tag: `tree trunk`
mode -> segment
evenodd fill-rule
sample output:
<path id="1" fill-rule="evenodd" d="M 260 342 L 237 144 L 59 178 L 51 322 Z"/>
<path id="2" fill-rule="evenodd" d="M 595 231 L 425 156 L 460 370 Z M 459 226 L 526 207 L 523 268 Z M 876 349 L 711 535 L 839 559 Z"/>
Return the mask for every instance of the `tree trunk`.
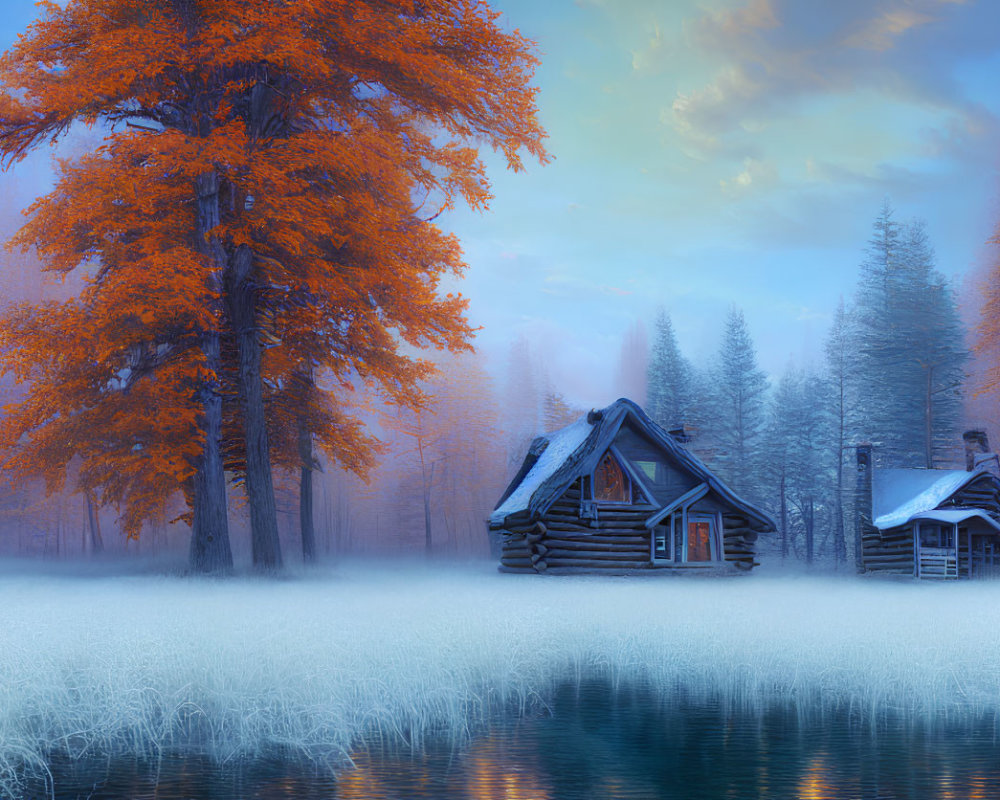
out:
<path id="1" fill-rule="evenodd" d="M 256 315 L 256 295 L 251 275 L 253 255 L 249 248 L 241 245 L 234 254 L 224 280 L 226 301 L 232 327 L 235 333 L 238 355 L 238 393 L 241 406 L 246 457 L 246 490 L 250 511 L 253 567 L 261 572 L 281 569 L 282 562 L 262 388 L 261 363 L 261 349 L 257 334 Z"/>
<path id="2" fill-rule="evenodd" d="M 814 506 L 811 496 L 806 502 L 804 518 L 806 539 L 806 561 L 808 565 L 812 565 L 814 558 Z"/>
<path id="3" fill-rule="evenodd" d="M 317 557 L 314 512 L 313 470 L 314 464 L 312 446 L 312 438 L 304 413 L 297 418 L 298 452 L 301 464 L 300 485 L 300 527 L 302 543 L 303 561 L 307 563 L 314 563 Z M 303 403 L 307 402 L 313 384 L 311 365 L 308 369 L 296 370 L 295 378 L 303 388 Z"/>
<path id="4" fill-rule="evenodd" d="M 786 477 L 783 472 L 780 479 L 779 486 L 780 520 L 781 528 L 782 559 L 783 561 L 787 559 L 789 552 L 788 521 L 786 484 Z"/>
<path id="5" fill-rule="evenodd" d="M 313 517 L 313 471 L 304 465 L 301 469 L 300 482 L 300 524 L 302 543 L 303 559 L 305 563 L 314 563 L 316 559 L 315 531 Z"/>
<path id="6" fill-rule="evenodd" d="M 429 557 L 431 556 L 433 544 L 430 508 L 430 493 L 433 482 L 434 469 L 437 463 L 431 463 L 430 478 L 424 478 L 423 489 L 423 498 L 425 529 L 425 554 Z"/>
<path id="7" fill-rule="evenodd" d="M 200 572 L 228 572 L 233 566 L 228 527 L 225 478 L 221 449 L 222 415 L 222 398 L 216 377 L 212 377 L 199 387 L 198 394 L 203 410 L 201 425 L 204 438 L 202 453 L 198 460 L 194 482 L 194 508 L 191 545 L 189 555 L 191 569 Z M 214 262 L 212 286 L 219 288 L 221 274 L 225 263 L 225 256 L 220 244 L 207 232 L 219 224 L 218 178 L 214 172 L 202 174 L 196 181 L 197 203 L 197 244 Z M 208 370 L 217 377 L 221 368 L 220 336 L 217 330 L 202 333 L 201 344 Z"/>
<path id="8" fill-rule="evenodd" d="M 87 502 L 88 517 L 92 555 L 97 556 L 101 555 L 104 549 L 100 526 L 100 522 L 93 495 L 88 491 L 86 496 Z"/>
<path id="9" fill-rule="evenodd" d="M 844 521 L 843 492 L 843 466 L 845 443 L 845 409 L 844 382 L 842 376 L 839 382 L 839 409 L 836 483 L 834 545 L 837 566 L 846 563 L 847 558 L 846 545 L 846 535 Z"/>
<path id="10" fill-rule="evenodd" d="M 930 365 L 925 368 L 926 375 L 925 392 L 925 429 L 924 433 L 925 443 L 925 467 L 930 470 L 933 466 L 933 379 L 934 365 Z"/>
<path id="11" fill-rule="evenodd" d="M 229 537 L 225 479 L 221 452 L 222 398 L 214 381 L 202 387 L 200 394 L 204 411 L 202 422 L 205 439 L 202 453 L 194 480 L 194 510 L 189 561 L 192 570 L 205 573 L 224 573 L 232 570 L 233 562 Z M 217 334 L 205 334 L 202 346 L 212 370 L 219 370 L 219 338 Z"/>

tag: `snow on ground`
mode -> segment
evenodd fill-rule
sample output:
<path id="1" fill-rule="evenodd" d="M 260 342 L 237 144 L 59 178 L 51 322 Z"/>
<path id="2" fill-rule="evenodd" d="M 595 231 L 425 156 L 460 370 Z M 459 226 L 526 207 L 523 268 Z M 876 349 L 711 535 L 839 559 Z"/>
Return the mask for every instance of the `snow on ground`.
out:
<path id="1" fill-rule="evenodd" d="M 79 576 L 0 570 L 0 782 L 41 763 L 53 747 L 86 757 L 113 752 L 156 754 L 162 749 L 196 746 L 224 759 L 287 746 L 320 758 L 342 757 L 363 735 L 414 747 L 430 731 L 462 740 L 504 707 L 538 707 L 558 682 L 597 675 L 614 683 L 648 679 L 668 696 L 679 689 L 716 694 L 750 706 L 778 696 L 812 709 L 845 704 L 865 718 L 890 710 L 914 715 L 1000 713 L 1000 583 L 923 584 L 850 578 L 752 576 L 736 579 L 544 577 L 498 574 L 491 563 L 441 569 L 345 563 L 337 568 L 275 580 L 244 578 L 225 580 L 122 574 Z"/>

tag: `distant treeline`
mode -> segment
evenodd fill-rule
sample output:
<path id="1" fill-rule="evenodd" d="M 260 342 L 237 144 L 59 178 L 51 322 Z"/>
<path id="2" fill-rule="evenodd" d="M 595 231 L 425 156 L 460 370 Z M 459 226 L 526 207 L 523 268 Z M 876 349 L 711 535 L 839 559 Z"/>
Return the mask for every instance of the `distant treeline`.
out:
<path id="1" fill-rule="evenodd" d="M 662 312 L 657 319 L 648 363 L 646 408 L 652 417 L 666 428 L 684 428 L 691 439 L 688 446 L 742 494 L 771 511 L 780 527 L 772 549 L 783 557 L 843 564 L 855 558 L 851 502 L 854 488 L 851 455 L 857 442 L 871 442 L 881 466 L 930 468 L 953 465 L 959 457 L 966 369 L 970 356 L 954 293 L 934 264 L 934 254 L 921 221 L 898 222 L 887 202 L 875 219 L 852 303 L 839 303 L 825 341 L 825 358 L 821 364 L 790 366 L 774 386 L 758 365 L 754 346 L 741 309 L 730 308 L 719 350 L 713 362 L 696 366 L 681 354 L 669 316 Z"/>

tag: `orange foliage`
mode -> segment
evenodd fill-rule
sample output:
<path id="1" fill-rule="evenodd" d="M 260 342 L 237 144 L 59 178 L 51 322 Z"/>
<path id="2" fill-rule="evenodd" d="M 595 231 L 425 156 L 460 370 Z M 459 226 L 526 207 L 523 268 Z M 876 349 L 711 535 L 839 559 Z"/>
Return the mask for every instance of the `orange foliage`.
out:
<path id="1" fill-rule="evenodd" d="M 265 398 L 279 461 L 291 459 L 290 419 L 303 420 L 326 453 L 359 472 L 370 466 L 370 443 L 344 394 L 358 378 L 401 405 L 420 402 L 416 385 L 432 368 L 399 350 L 400 339 L 417 347 L 467 349 L 470 334 L 463 297 L 437 294 L 440 278 L 464 270 L 459 242 L 433 223 L 438 214 L 460 201 L 485 209 L 491 192 L 476 146 L 486 143 L 518 171 L 524 153 L 547 161 L 534 103 L 532 42 L 500 28 L 496 14 L 481 0 L 69 0 L 65 6 L 43 1 L 43 15 L 0 60 L 0 156 L 8 165 L 41 143 L 56 139 L 77 122 L 103 126 L 107 136 L 98 151 L 62 166 L 58 187 L 33 205 L 15 244 L 36 248 L 50 271 L 86 273 L 89 281 L 80 298 L 61 305 L 20 307 L 7 316 L 0 327 L 3 368 L 32 383 L 31 395 L 9 411 L 0 432 L 6 467 L 19 475 L 42 473 L 57 487 L 70 457 L 82 456 L 81 483 L 126 508 L 126 527 L 132 533 L 193 475 L 201 447 L 199 389 L 218 380 L 231 404 L 231 380 L 209 368 L 199 338 L 207 331 L 234 340 L 220 295 L 236 252 L 251 249 L 257 337 L 263 348 Z M 198 241 L 196 183 L 208 174 L 218 178 L 219 224 Z M 316 375 L 316 381 L 297 382 L 294 375 Z"/>

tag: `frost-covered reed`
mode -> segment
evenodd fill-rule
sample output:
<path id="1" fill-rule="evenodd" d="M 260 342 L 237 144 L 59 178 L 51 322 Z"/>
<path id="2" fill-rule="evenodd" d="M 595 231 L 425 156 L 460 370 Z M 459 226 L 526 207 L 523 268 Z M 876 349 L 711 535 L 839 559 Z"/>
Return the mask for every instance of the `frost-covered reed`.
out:
<path id="1" fill-rule="evenodd" d="M 598 678 L 617 684 L 640 681 L 670 694 L 707 695 L 752 708 L 780 699 L 796 702 L 804 711 L 846 707 L 865 720 L 887 712 L 924 717 L 1000 713 L 1000 583 L 934 585 L 849 579 L 747 577 L 733 580 L 628 578 L 545 578 L 496 574 L 491 565 L 437 570 L 350 565 L 285 580 L 212 580 L 155 576 L 68 577 L 0 574 L 0 787 L 27 769 L 42 769 L 47 755 L 60 750 L 80 757 L 110 753 L 150 754 L 194 747 L 223 760 L 286 748 L 336 763 L 363 739 L 417 748 L 429 733 L 462 740 L 501 710 L 539 707 L 560 682 Z"/>

